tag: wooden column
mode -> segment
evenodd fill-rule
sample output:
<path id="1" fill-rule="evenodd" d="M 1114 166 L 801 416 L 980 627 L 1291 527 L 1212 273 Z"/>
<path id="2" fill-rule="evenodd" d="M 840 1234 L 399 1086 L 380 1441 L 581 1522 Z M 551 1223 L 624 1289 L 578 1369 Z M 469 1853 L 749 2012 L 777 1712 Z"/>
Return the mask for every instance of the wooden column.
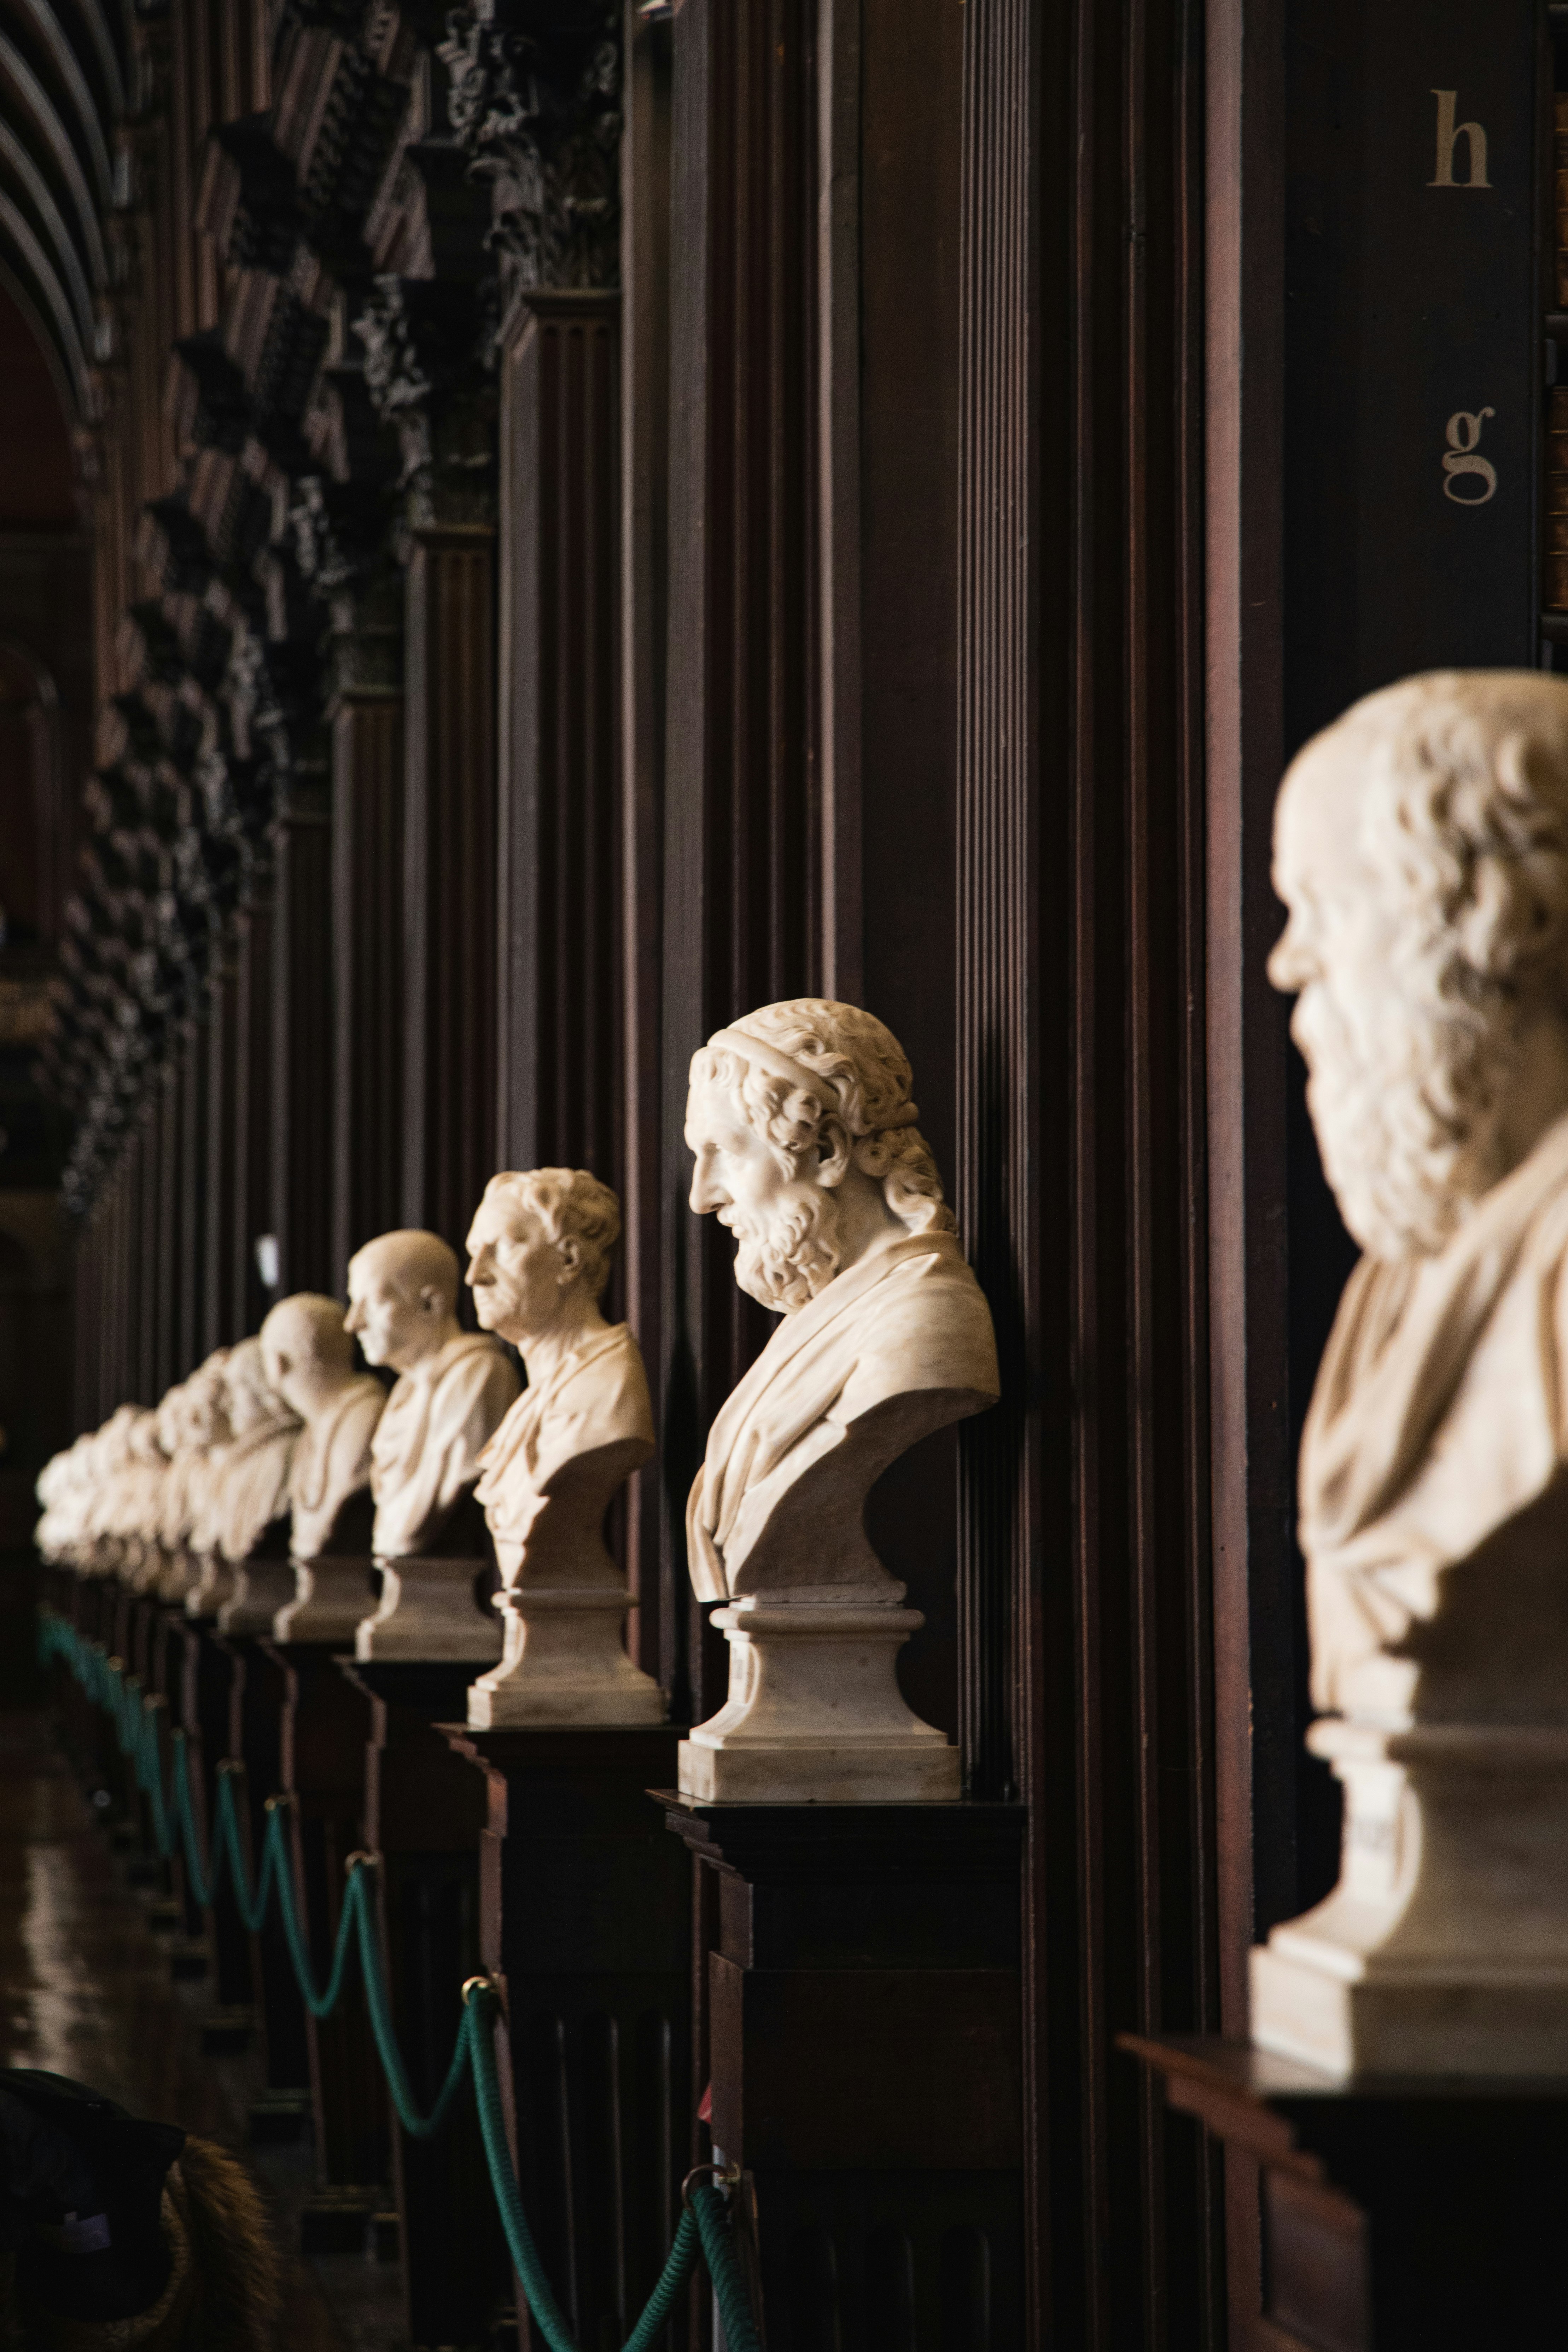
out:
<path id="1" fill-rule="evenodd" d="M 514 306 L 501 345 L 500 501 L 507 526 L 500 597 L 501 712 L 500 874 L 504 918 L 498 1077 L 500 1161 L 509 1166 L 584 1165 L 619 1189 L 622 987 L 616 761 L 616 341 L 617 295 L 610 291 L 529 291 Z"/>
<path id="2" fill-rule="evenodd" d="M 1206 1429 L 1192 1401 L 1205 1393 L 1202 682 L 1198 417 L 1200 80 L 1190 21 L 1174 6 L 1046 16 L 1025 0 L 971 0 L 964 17 L 958 774 L 958 1202 L 998 1331 L 1004 1401 L 962 1435 L 962 1708 L 971 1788 L 1027 1798 L 1026 2032 L 1034 2339 L 1092 2347 L 1214 2342 L 1223 2323 L 1215 2170 L 1111 2044 L 1113 2031 L 1201 2028 L 1217 2016 Z"/>
<path id="3" fill-rule="evenodd" d="M 260 1284 L 254 1250 L 257 1236 L 276 1230 L 272 1192 L 273 1048 L 274 996 L 272 976 L 274 918 L 269 872 L 262 878 L 240 922 L 237 999 L 237 1045 L 234 1105 L 236 1126 L 236 1206 L 233 1275 L 239 1320 L 228 1337 L 235 1340 L 257 1330 L 271 1299 Z"/>
<path id="4" fill-rule="evenodd" d="M 336 1287 L 330 1240 L 332 1108 L 332 912 L 330 784 L 325 770 L 303 764 L 289 773 L 282 792 L 276 832 L 270 1166 L 270 1190 L 279 1251 L 279 1296 L 302 1290 L 329 1291 Z"/>
<path id="5" fill-rule="evenodd" d="M 178 1361 L 181 1377 L 193 1369 L 205 1352 L 207 1249 L 206 1227 L 213 1203 L 206 1179 L 211 1053 L 205 1018 L 195 1019 L 182 1048 L 180 1157 L 180 1243 Z"/>
<path id="6" fill-rule="evenodd" d="M 728 1237 L 687 1209 L 690 1165 L 682 1142 L 689 1059 L 715 1026 L 770 1000 L 819 991 L 824 974 L 820 927 L 819 704 L 816 690 L 816 478 L 813 467 L 816 200 L 809 142 L 816 110 L 809 37 L 816 11 L 797 0 L 739 10 L 721 0 L 688 0 L 674 22 L 671 163 L 671 411 L 667 761 L 665 773 L 661 1303 L 658 1382 L 666 1512 L 664 1678 L 677 1711 L 701 1717 L 721 1702 L 729 1660 L 690 1599 L 679 1529 L 683 1502 L 711 1416 L 765 1339 L 772 1320 L 734 1286 Z"/>
<path id="7" fill-rule="evenodd" d="M 403 1222 L 438 1232 L 459 1251 L 486 1181 L 498 1164 L 494 1110 L 497 950 L 494 530 L 485 523 L 432 524 L 415 530 L 407 569 L 405 851 L 405 1062 Z"/>
<path id="8" fill-rule="evenodd" d="M 403 819 L 405 755 L 401 610 L 394 610 L 390 627 L 376 629 L 374 610 L 358 612 L 351 638 L 334 637 L 339 683 L 329 711 L 332 749 L 332 894 L 333 1013 L 331 1293 L 343 1296 L 348 1259 L 365 1241 L 402 1222 L 405 890 Z"/>
<path id="9" fill-rule="evenodd" d="M 206 1194 L 203 1333 L 199 1353 L 204 1356 L 242 1334 L 245 1297 L 240 1280 L 242 1255 L 237 1228 L 238 1211 L 237 1100 L 239 1074 L 239 980 L 237 958 L 232 943 L 226 943 L 212 979 L 210 1010 L 205 1034 L 207 1058 L 205 1182 Z"/>

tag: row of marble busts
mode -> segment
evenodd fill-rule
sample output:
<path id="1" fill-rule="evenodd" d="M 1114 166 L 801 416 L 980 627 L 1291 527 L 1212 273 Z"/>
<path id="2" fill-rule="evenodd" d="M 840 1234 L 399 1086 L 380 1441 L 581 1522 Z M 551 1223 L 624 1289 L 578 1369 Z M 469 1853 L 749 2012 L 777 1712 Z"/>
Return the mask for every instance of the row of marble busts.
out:
<path id="1" fill-rule="evenodd" d="M 602 1538 L 612 1496 L 657 1450 L 647 1382 L 635 1336 L 599 1311 L 621 1221 L 616 1195 L 587 1171 L 548 1169 L 494 1177 L 467 1237 L 479 1334 L 457 1322 L 458 1259 L 437 1235 L 403 1231 L 367 1244 L 348 1267 L 349 1310 L 312 1295 L 280 1301 L 257 1338 L 208 1361 L 152 1414 L 125 1409 L 48 1467 L 40 1541 L 58 1556 L 121 1572 L 237 1632 L 353 1643 L 360 1659 L 474 1659 L 473 1724 L 643 1724 L 665 1719 L 664 1694 L 627 1656 L 621 1634 L 631 1595 Z M 681 1747 L 681 1787 L 700 1797 L 898 1801 L 957 1795 L 957 1750 L 909 1709 L 897 1685 L 896 1654 L 922 1621 L 865 1536 L 864 1498 L 881 1471 L 924 1434 L 994 1402 L 999 1388 L 990 1313 L 963 1255 L 911 1094 L 910 1066 L 884 1024 L 855 1007 L 809 998 L 765 1007 L 711 1036 L 692 1061 L 685 1138 L 696 1161 L 689 1204 L 735 1234 L 737 1282 L 783 1320 L 715 1420 L 686 1511 L 689 1573 L 731 1646 L 729 1703 Z M 487 1530 L 501 1584 L 488 1615 L 474 1601 Z M 390 1396 L 352 1364 L 356 1335 L 368 1362 L 398 1374 Z M 516 1343 L 528 1378 L 522 1391 L 494 1334 Z M 382 1576 L 379 1603 L 368 1605 L 371 1559 Z"/>

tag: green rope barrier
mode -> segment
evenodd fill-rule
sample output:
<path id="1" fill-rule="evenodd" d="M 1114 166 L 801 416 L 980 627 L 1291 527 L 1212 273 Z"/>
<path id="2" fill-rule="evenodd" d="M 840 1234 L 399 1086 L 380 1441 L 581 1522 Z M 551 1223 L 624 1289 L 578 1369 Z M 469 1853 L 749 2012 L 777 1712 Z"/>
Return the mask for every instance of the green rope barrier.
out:
<path id="1" fill-rule="evenodd" d="M 261 1864 L 254 1892 L 250 1888 L 231 1769 L 220 1765 L 211 1845 L 204 1859 L 191 1787 L 185 1734 L 174 1729 L 172 1802 L 193 1896 L 200 1908 L 211 1908 L 226 1874 L 240 1917 L 250 1933 L 260 1932 L 275 1891 L 288 1949 L 302 2000 L 318 2021 L 334 2011 L 345 1989 L 351 1959 L 357 1956 L 376 2049 L 399 2123 L 412 2137 L 426 2138 L 440 2129 L 470 2074 L 490 2183 L 512 2263 L 549 2352 L 581 2352 L 546 2273 L 525 2212 L 507 2137 L 493 2036 L 500 1999 L 489 1979 L 474 1979 L 464 1988 L 462 2017 L 448 2071 L 429 2115 L 420 2116 L 395 2035 L 372 1889 L 375 1856 L 353 1855 L 327 1985 L 319 1990 L 298 1909 L 286 1829 L 286 1799 L 269 1799 Z M 732 2239 L 727 2200 L 711 2182 L 691 2190 L 661 2273 L 622 2351 L 651 2352 L 699 2259 L 705 2262 L 720 2307 L 729 2352 L 762 2352 L 747 2288 Z M 138 1681 L 99 1643 L 87 1643 L 63 1618 L 40 1611 L 39 1657 L 62 1659 L 85 1692 L 110 1715 L 121 1748 L 148 1801 L 161 1857 L 174 1853 L 155 1718 L 162 1698 L 142 1698 Z"/>

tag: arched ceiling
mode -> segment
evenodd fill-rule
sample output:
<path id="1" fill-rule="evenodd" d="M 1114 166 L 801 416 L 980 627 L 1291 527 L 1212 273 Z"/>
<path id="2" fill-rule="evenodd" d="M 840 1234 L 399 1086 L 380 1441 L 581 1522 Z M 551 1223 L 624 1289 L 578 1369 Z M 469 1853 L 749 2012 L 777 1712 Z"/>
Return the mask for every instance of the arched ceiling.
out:
<path id="1" fill-rule="evenodd" d="M 135 108 L 132 0 L 0 0 L 0 277 L 47 340 L 77 422 L 86 423 L 93 414 L 93 368 L 110 356 L 113 329 L 110 296 L 116 248 L 108 225 L 124 173 L 117 168 L 118 126 Z"/>

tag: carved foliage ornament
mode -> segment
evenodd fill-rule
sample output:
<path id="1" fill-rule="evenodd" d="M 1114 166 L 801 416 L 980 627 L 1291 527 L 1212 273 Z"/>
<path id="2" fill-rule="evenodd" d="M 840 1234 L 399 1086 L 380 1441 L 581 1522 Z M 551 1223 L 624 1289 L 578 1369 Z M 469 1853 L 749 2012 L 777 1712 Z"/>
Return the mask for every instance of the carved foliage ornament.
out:
<path id="1" fill-rule="evenodd" d="M 451 78 L 447 113 L 458 142 L 469 152 L 471 175 L 491 181 L 494 218 L 489 242 L 508 257 L 514 280 L 526 288 L 595 288 L 614 286 L 618 276 L 621 42 L 620 8 L 603 0 L 588 0 L 574 24 L 536 37 L 498 20 L 495 0 L 477 0 L 447 16 L 448 38 L 437 50 Z"/>

